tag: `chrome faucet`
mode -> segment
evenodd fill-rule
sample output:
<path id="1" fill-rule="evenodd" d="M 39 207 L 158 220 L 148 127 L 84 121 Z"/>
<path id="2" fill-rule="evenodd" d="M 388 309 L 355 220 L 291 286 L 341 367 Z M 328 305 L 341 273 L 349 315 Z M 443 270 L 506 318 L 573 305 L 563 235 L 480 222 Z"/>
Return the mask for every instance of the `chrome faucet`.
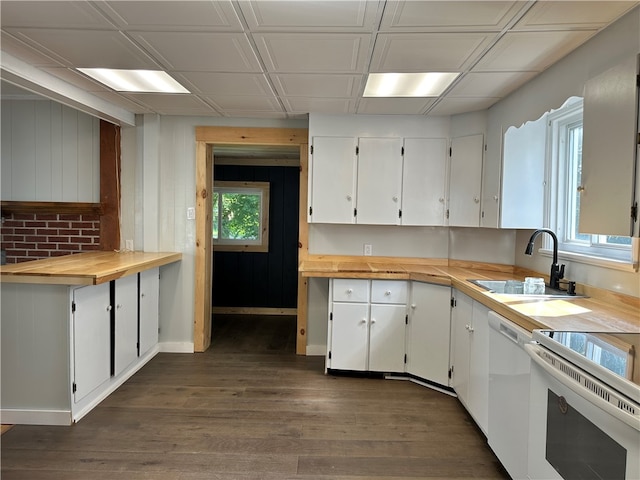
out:
<path id="1" fill-rule="evenodd" d="M 538 235 L 544 232 L 549 234 L 553 240 L 553 257 L 550 274 L 549 286 L 554 289 L 560 290 L 560 280 L 564 278 L 565 265 L 558 266 L 558 242 L 556 234 L 551 229 L 537 229 L 531 236 L 525 251 L 526 255 L 532 255 L 535 240 Z"/>

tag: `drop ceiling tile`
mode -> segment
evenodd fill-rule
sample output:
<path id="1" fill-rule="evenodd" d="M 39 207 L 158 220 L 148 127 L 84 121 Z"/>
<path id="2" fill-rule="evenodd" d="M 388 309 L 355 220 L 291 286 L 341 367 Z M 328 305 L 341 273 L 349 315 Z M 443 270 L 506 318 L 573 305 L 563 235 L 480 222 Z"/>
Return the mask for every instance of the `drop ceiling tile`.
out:
<path id="1" fill-rule="evenodd" d="M 370 72 L 414 72 L 437 71 L 447 72 L 464 70 L 489 44 L 495 35 L 479 33 L 462 33 L 458 34 L 442 33 L 433 33 L 411 34 L 379 34 L 375 45 Z"/>
<path id="2" fill-rule="evenodd" d="M 217 109 L 225 111 L 231 110 L 236 111 L 254 111 L 277 112 L 282 112 L 283 110 L 276 97 L 242 96 L 233 96 L 229 95 L 217 96 L 202 96 L 205 100 L 215 105 Z"/>
<path id="3" fill-rule="evenodd" d="M 537 72 L 495 72 L 477 73 L 471 72 L 466 74 L 450 91 L 447 95 L 447 98 L 454 97 L 503 97 L 537 75 Z"/>
<path id="4" fill-rule="evenodd" d="M 84 30 L 64 30 L 37 28 L 39 29 L 28 28 L 15 31 L 15 35 L 19 39 L 36 48 L 67 66 L 112 68 L 121 69 L 139 68 L 144 69 L 157 69 L 157 65 L 148 56 L 126 37 L 116 31 Z M 10 33 L 12 29 L 8 29 Z"/>
<path id="5" fill-rule="evenodd" d="M 585 31 L 560 31 L 538 32 L 515 32 L 505 34 L 496 44 L 474 67 L 474 71 L 542 71 L 574 49 L 593 35 L 596 31 L 589 30 Z"/>
<path id="6" fill-rule="evenodd" d="M 303 0 L 289 1 L 243 1 L 239 3 L 240 7 L 250 29 L 255 32 L 278 31 L 300 31 L 311 32 L 315 31 L 330 32 L 348 31 L 353 32 L 370 31 L 375 25 L 378 3 L 365 0 L 351 1 L 319 1 Z"/>
<path id="7" fill-rule="evenodd" d="M 435 102 L 436 98 L 362 98 L 357 109 L 357 114 L 421 114 L 430 106 Z"/>
<path id="8" fill-rule="evenodd" d="M 429 115 L 454 115 L 469 112 L 477 111 L 486 109 L 500 100 L 500 98 L 482 97 L 483 98 L 465 97 L 452 98 L 446 97 L 441 99 L 435 107 L 428 112 Z"/>
<path id="9" fill-rule="evenodd" d="M 492 31 L 499 32 L 511 21 L 516 13 L 522 8 L 523 4 L 519 2 L 509 1 L 493 1 L 489 2 L 471 1 L 389 1 L 386 5 L 381 24 L 381 31 L 411 31 L 415 32 L 438 31 L 446 30 L 459 32 L 468 31 Z"/>
<path id="10" fill-rule="evenodd" d="M 200 72 L 261 72 L 261 67 L 248 39 L 244 33 L 180 32 L 131 32 L 131 35 L 145 47 L 154 53 L 164 63 L 166 68 L 170 70 Z"/>
<path id="11" fill-rule="evenodd" d="M 241 118 L 256 118 L 279 119 L 288 119 L 292 117 L 284 112 L 255 111 L 233 110 L 228 110 L 221 113 L 223 117 Z"/>
<path id="12" fill-rule="evenodd" d="M 0 43 L 2 50 L 2 52 L 13 56 L 18 59 L 30 65 L 37 67 L 51 67 L 60 65 L 60 61 L 56 60 L 25 43 L 21 40 L 19 40 L 6 32 L 2 32 L 0 39 Z"/>
<path id="13" fill-rule="evenodd" d="M 515 26 L 513 30 L 541 30 L 598 29 L 613 21 L 636 6 L 639 2 L 621 1 L 565 1 L 555 2 L 548 1 L 544 2 L 537 2 Z"/>
<path id="14" fill-rule="evenodd" d="M 172 76 L 192 92 L 208 95 L 257 95 L 264 96 L 273 94 L 270 84 L 264 74 L 243 73 L 218 73 L 196 72 L 179 72 Z"/>
<path id="15" fill-rule="evenodd" d="M 1 0 L 1 23 L 3 28 L 10 27 L 41 27 L 48 28 L 54 25 L 59 29 L 79 28 L 86 29 L 114 29 L 107 20 L 89 2 L 79 1 L 13 1 Z"/>
<path id="16" fill-rule="evenodd" d="M 330 75 L 282 74 L 271 74 L 270 76 L 279 95 L 287 97 L 305 96 L 314 97 L 325 97 L 338 98 L 351 97 L 358 94 L 363 77 L 363 75 Z"/>
<path id="17" fill-rule="evenodd" d="M 242 25 L 233 7 L 232 3 L 228 0 L 202 1 L 162 1 L 153 3 L 153 15 L 149 12 L 150 6 L 148 1 L 131 1 L 113 1 L 97 4 L 117 25 L 125 30 L 152 30 L 187 31 L 191 30 L 208 31 L 242 31 Z"/>
<path id="18" fill-rule="evenodd" d="M 336 113 L 351 114 L 355 113 L 355 100 L 344 98 L 321 98 L 299 97 L 288 97 L 282 99 L 287 112 L 295 114 L 308 113 Z"/>
<path id="19" fill-rule="evenodd" d="M 147 107 L 152 111 L 160 114 L 171 115 L 212 115 L 217 116 L 217 112 L 210 106 L 195 96 L 186 94 L 156 94 L 134 93 L 121 93 L 122 96 L 142 105 Z"/>
<path id="20" fill-rule="evenodd" d="M 259 52 L 269 72 L 288 73 L 360 73 L 364 71 L 368 55 L 371 36 L 367 34 L 327 34 L 270 33 L 253 35 Z"/>

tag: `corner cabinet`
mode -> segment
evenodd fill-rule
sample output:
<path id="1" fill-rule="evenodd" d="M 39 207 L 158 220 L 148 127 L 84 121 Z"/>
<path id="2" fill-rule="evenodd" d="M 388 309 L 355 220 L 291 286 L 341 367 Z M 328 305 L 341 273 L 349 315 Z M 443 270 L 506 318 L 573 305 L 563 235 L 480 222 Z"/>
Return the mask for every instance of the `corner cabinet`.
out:
<path id="1" fill-rule="evenodd" d="M 334 370 L 367 371 L 394 373 L 404 372 L 405 358 L 405 327 L 407 320 L 407 281 L 352 279 L 331 279 L 330 284 L 328 338 L 326 361 L 326 368 Z"/>
<path id="2" fill-rule="evenodd" d="M 448 220 L 449 226 L 479 227 L 480 223 L 482 184 L 482 173 L 484 142 L 484 136 L 480 134 L 451 138 Z"/>
<path id="3" fill-rule="evenodd" d="M 453 306 L 451 316 L 451 385 L 458 397 L 486 436 L 488 427 L 489 341 L 488 308 L 459 291 L 453 290 Z"/>
<path id="4" fill-rule="evenodd" d="M 123 383 L 158 352 L 157 338 L 159 283 L 159 269 L 157 267 L 97 285 L 79 286 L 0 282 L 2 297 L 2 369 L 1 410 L 3 422 L 21 424 L 68 425 L 79 420 Z"/>
<path id="5" fill-rule="evenodd" d="M 640 185 L 636 185 L 639 176 L 637 160 L 640 138 L 638 116 L 639 105 L 638 56 L 634 56 L 623 63 L 604 72 L 586 82 L 584 100 L 584 123 L 581 184 L 578 188 L 580 193 L 580 233 L 628 236 L 639 234 L 637 224 L 637 196 Z"/>
<path id="6" fill-rule="evenodd" d="M 411 281 L 410 304 L 407 331 L 407 361 L 406 372 L 421 379 L 436 383 L 443 386 L 449 386 L 449 366 L 451 315 L 451 287 L 420 282 Z"/>

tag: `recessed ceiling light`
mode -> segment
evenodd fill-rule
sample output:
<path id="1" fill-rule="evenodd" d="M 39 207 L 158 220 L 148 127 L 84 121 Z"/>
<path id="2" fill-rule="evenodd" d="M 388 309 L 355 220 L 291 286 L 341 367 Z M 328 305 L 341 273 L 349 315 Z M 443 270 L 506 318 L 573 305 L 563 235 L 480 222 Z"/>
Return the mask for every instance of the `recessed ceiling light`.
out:
<path id="1" fill-rule="evenodd" d="M 113 89 L 120 92 L 155 93 L 191 93 L 166 73 L 162 71 L 146 70 L 130 70 L 99 68 L 78 68 L 78 70 Z"/>
<path id="2" fill-rule="evenodd" d="M 363 96 L 366 97 L 431 97 L 441 95 L 446 89 L 459 75 L 459 73 L 439 72 L 429 72 L 427 73 L 371 73 L 368 77 Z"/>

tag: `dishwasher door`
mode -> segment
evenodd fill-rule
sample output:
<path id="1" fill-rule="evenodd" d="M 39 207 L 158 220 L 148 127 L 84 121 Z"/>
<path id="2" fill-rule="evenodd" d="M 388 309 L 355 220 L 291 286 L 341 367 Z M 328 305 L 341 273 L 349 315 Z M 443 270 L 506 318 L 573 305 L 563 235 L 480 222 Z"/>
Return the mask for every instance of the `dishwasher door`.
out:
<path id="1" fill-rule="evenodd" d="M 524 349 L 524 344 L 531 342 L 531 334 L 495 312 L 489 312 L 489 382 L 488 443 L 509 474 L 514 479 L 527 479 L 528 454 L 529 402 L 530 374 L 531 361 L 529 356 Z"/>

